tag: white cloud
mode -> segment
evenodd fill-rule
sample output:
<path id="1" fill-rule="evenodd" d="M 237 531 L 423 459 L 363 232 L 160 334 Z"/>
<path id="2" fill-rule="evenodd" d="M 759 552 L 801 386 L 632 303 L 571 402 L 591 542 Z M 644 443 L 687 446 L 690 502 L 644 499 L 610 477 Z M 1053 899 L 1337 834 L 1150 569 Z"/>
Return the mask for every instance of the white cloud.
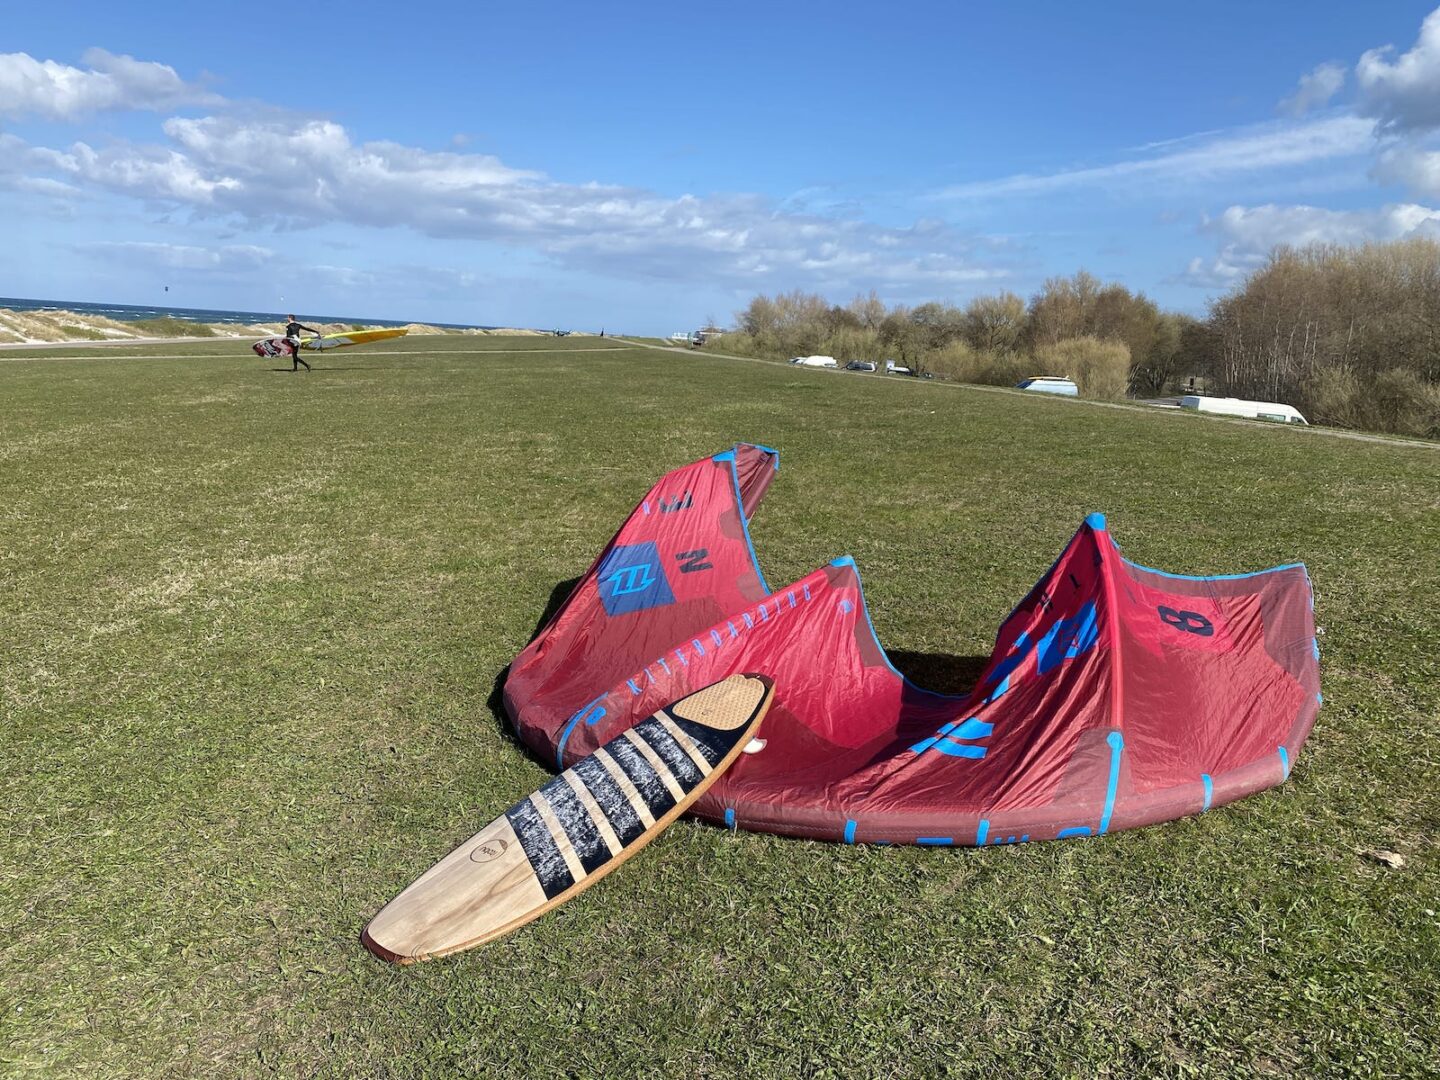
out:
<path id="1" fill-rule="evenodd" d="M 172 67 L 92 48 L 83 55 L 84 69 L 48 60 L 40 61 L 23 52 L 0 54 L 0 116 L 18 117 L 33 116 L 51 120 L 71 120 L 88 113 L 113 110 L 159 110 L 195 105 L 212 106 L 224 100 L 195 84 L 184 82 Z"/>
<path id="2" fill-rule="evenodd" d="M 1214 291 L 1227 290 L 1241 281 L 1263 263 L 1264 256 L 1251 253 L 1245 253 L 1227 249 L 1208 261 L 1203 257 L 1191 258 L 1185 271 L 1168 279 L 1166 283 L 1183 284 Z"/>
<path id="3" fill-rule="evenodd" d="M 72 185 L 46 177 L 22 177 L 5 182 L 0 176 L 0 187 L 10 187 L 17 191 L 44 196 L 51 200 L 60 199 L 70 199 L 79 194 L 78 190 Z"/>
<path id="4" fill-rule="evenodd" d="M 331 222 L 374 227 L 406 227 L 433 237 L 497 241 L 533 248 L 565 264 L 646 279 L 697 280 L 748 288 L 779 282 L 810 287 L 948 288 L 1005 276 L 994 245 L 936 222 L 922 221 L 907 227 L 880 226 L 850 217 L 788 211 L 768 198 L 746 194 L 672 197 L 616 185 L 558 183 L 535 172 L 511 168 L 490 155 L 430 151 L 388 142 L 354 143 L 343 126 L 329 121 L 244 120 L 228 117 L 166 120 L 167 146 L 116 144 L 97 149 L 80 142 L 65 150 L 28 148 L 24 156 L 49 179 L 247 222 L 252 227 L 302 227 Z"/>
<path id="5" fill-rule="evenodd" d="M 73 246 L 76 251 L 121 268 L 128 275 L 154 275 L 172 281 L 253 279 L 282 289 L 391 299 L 400 298 L 433 300 L 437 297 L 460 298 L 473 297 L 477 290 L 494 284 L 492 280 L 469 270 L 409 264 L 357 267 L 307 262 L 305 256 L 311 249 L 279 251 L 269 247 L 249 244 L 227 244 L 208 246 L 136 241 L 82 243 Z"/>
<path id="6" fill-rule="evenodd" d="M 132 268 L 159 269 L 193 272 L 231 272 L 261 268 L 277 254 L 269 248 L 253 245 L 228 245 L 217 248 L 210 248 L 154 242 L 95 242 L 79 245 L 79 249 Z"/>
<path id="7" fill-rule="evenodd" d="M 1395 46 L 1389 45 L 1364 52 L 1356 68 L 1364 111 L 1379 120 L 1382 130 L 1398 133 L 1428 130 L 1440 126 L 1440 8 L 1424 18 L 1416 43 L 1409 51 L 1394 58 Z"/>
<path id="8" fill-rule="evenodd" d="M 1391 147 L 1381 153 L 1371 174 L 1382 183 L 1398 183 L 1423 196 L 1440 198 L 1440 152 L 1424 150 L 1411 146 L 1401 146 Z"/>
<path id="9" fill-rule="evenodd" d="M 1045 194 L 1073 187 L 1107 185 L 1123 182 L 1177 182 L 1205 180 L 1358 155 L 1370 150 L 1373 140 L 1373 123 L 1354 116 L 1334 116 L 1298 124 L 1256 126 L 1196 143 L 1178 140 L 1183 148 L 1150 157 L 1046 174 L 1019 174 L 992 180 L 956 185 L 942 191 L 940 196 L 951 199 L 974 199 L 998 196 Z"/>
<path id="10" fill-rule="evenodd" d="M 24 140 L 0 130 L 0 179 L 13 178 L 25 175 L 28 166 L 33 164 L 31 148 Z"/>
<path id="11" fill-rule="evenodd" d="M 53 161 L 49 151 L 32 147 L 23 140 L 11 134 L 0 132 L 0 190 L 13 190 L 46 196 L 53 200 L 72 200 L 82 193 L 73 184 L 44 174 L 53 170 Z"/>
<path id="12" fill-rule="evenodd" d="M 459 296 L 472 293 L 477 289 L 493 283 L 490 279 L 471 271 L 440 267 L 409 264 L 365 269 L 332 265 L 297 266 L 306 283 L 327 283 L 330 287 L 348 290 L 368 290 L 372 293 L 393 296 Z"/>
<path id="13" fill-rule="evenodd" d="M 1280 110 L 1291 115 L 1298 116 L 1328 103 L 1343 86 L 1346 76 L 1346 67 L 1336 63 L 1322 63 L 1300 78 L 1296 91 L 1278 104 Z"/>
<path id="14" fill-rule="evenodd" d="M 211 178 L 184 155 L 160 147 L 117 145 L 98 150 L 78 141 L 65 152 L 36 147 L 30 153 L 31 160 L 38 164 L 44 164 L 74 182 L 83 182 L 95 187 L 152 201 L 171 201 L 194 205 L 215 205 L 217 193 L 240 187 L 239 181 L 230 177 Z"/>
<path id="15" fill-rule="evenodd" d="M 1303 205 L 1282 206 L 1271 204 L 1253 207 L 1231 206 L 1214 218 L 1207 218 L 1201 229 L 1222 241 L 1219 253 L 1211 261 L 1201 257 L 1193 258 L 1184 272 L 1172 280 L 1207 288 L 1227 288 L 1261 265 L 1272 250 L 1280 246 L 1300 247 L 1312 244 L 1356 245 L 1371 242 L 1396 240 L 1411 236 L 1440 236 L 1440 209 L 1408 203 L 1386 205 L 1377 209 L 1335 210 Z"/>
<path id="16" fill-rule="evenodd" d="M 1372 241 L 1388 241 L 1402 238 L 1418 231 L 1424 233 L 1440 230 L 1440 210 L 1414 204 L 1390 204 L 1377 209 L 1335 210 L 1303 205 L 1283 206 L 1271 204 L 1255 207 L 1231 206 L 1214 219 L 1207 219 L 1203 228 L 1245 251 L 1266 252 L 1279 245 L 1300 246 L 1316 243 L 1351 245 Z"/>

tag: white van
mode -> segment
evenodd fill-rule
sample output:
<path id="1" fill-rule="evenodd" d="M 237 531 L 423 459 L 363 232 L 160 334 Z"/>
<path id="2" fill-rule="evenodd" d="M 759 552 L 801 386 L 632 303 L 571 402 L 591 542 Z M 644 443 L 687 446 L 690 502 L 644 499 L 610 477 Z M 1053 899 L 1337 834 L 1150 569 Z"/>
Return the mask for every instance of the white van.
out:
<path id="1" fill-rule="evenodd" d="M 1308 421 L 1293 407 L 1282 403 L 1262 402 L 1235 398 L 1188 395 L 1180 399 L 1180 407 L 1207 413 L 1284 423 L 1308 425 Z"/>
<path id="2" fill-rule="evenodd" d="M 1015 385 L 1020 389 L 1074 397 L 1078 397 L 1078 388 L 1074 381 L 1066 377 L 1037 376 L 1028 378 Z"/>
<path id="3" fill-rule="evenodd" d="M 833 368 L 839 367 L 836 359 L 830 356 L 820 355 L 812 355 L 808 356 L 790 358 L 789 363 L 793 365 L 814 367 Z"/>

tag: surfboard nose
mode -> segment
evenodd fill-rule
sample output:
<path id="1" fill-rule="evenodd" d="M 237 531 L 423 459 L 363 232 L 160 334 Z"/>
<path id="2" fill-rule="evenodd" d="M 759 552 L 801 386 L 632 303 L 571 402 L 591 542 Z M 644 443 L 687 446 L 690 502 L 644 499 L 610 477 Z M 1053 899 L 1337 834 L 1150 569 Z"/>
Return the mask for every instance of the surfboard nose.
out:
<path id="1" fill-rule="evenodd" d="M 361 941 L 365 948 L 378 958 L 387 962 L 405 966 L 415 963 L 417 958 L 396 953 L 377 942 L 371 934 L 371 926 L 367 925 L 362 932 Z"/>
<path id="2" fill-rule="evenodd" d="M 773 694 L 773 682 L 765 676 L 737 674 L 690 694 L 622 733 L 527 797 L 436 864 L 382 909 L 364 929 L 360 940 L 379 959 L 402 965 L 459 951 L 510 932 L 593 884 L 642 848 L 688 808 L 735 759 L 763 721 Z"/>

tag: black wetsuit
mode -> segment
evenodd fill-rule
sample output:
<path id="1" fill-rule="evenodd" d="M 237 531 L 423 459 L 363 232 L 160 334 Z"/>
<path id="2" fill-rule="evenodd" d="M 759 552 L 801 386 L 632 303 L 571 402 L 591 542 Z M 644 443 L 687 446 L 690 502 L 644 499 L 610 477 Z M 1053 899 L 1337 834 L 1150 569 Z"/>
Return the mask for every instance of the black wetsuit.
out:
<path id="1" fill-rule="evenodd" d="M 310 366 L 299 356 L 300 344 L 299 334 L 303 330 L 319 336 L 320 332 L 297 322 L 292 321 L 287 323 L 285 330 L 285 338 L 291 343 L 292 353 L 292 372 L 298 371 L 298 367 L 303 364 L 309 372 Z"/>

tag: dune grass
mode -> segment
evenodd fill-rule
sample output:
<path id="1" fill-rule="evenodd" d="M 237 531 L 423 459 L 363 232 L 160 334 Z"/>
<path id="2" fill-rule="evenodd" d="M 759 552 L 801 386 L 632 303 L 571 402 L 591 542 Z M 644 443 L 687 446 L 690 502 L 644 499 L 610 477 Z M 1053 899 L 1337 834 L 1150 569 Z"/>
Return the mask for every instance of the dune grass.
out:
<path id="1" fill-rule="evenodd" d="M 1436 861 L 1440 463 L 1437 452 L 898 380 L 869 379 L 615 346 L 594 339 L 426 337 L 321 355 L 312 374 L 274 371 L 234 341 L 0 355 L 0 698 L 9 766 L 0 782 L 0 1074 L 23 1076 L 636 1076 L 1417 1075 L 1433 1068 L 1440 1039 L 1440 871 Z M 739 440 L 779 447 L 783 468 L 752 528 L 765 576 L 778 586 L 847 551 L 858 558 L 880 639 L 925 678 L 943 680 L 989 650 L 995 627 L 1093 509 L 1137 562 L 1183 572 L 1232 572 L 1303 559 L 1315 580 L 1326 704 L 1288 785 L 1202 817 L 1100 839 L 985 850 L 861 847 L 794 841 L 683 822 L 584 896 L 495 945 L 402 971 L 377 962 L 357 943 L 361 925 L 400 888 L 549 774 L 511 739 L 496 698 L 497 677 L 532 634 L 557 585 L 580 574 L 658 474 Z M 1400 852 L 1400 870 L 1360 853 Z"/>
<path id="2" fill-rule="evenodd" d="M 162 337 L 213 337 L 217 334 L 210 325 L 172 317 L 164 316 L 146 319 L 132 320 L 125 324 L 132 328 L 140 335 Z"/>
<path id="3" fill-rule="evenodd" d="M 102 331 L 91 327 L 69 324 L 61 324 L 60 329 L 67 340 L 102 341 L 109 340 L 109 336 Z"/>

